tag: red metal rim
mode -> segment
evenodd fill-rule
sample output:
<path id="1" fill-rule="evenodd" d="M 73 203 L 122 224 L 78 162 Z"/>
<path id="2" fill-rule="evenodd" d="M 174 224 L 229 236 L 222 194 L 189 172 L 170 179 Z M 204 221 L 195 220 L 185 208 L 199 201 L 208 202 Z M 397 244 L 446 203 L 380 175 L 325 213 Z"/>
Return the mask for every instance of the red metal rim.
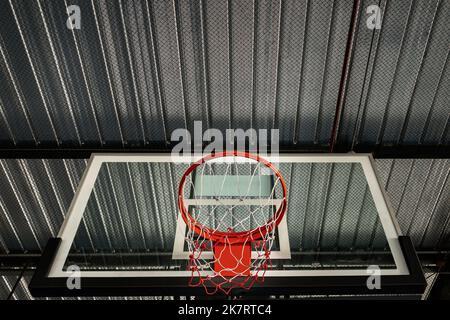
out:
<path id="1" fill-rule="evenodd" d="M 248 152 L 232 151 L 226 151 L 208 155 L 193 163 L 184 173 L 180 180 L 178 192 L 178 206 L 184 221 L 189 226 L 198 234 L 214 242 L 225 242 L 232 244 L 239 243 L 243 243 L 247 241 L 253 241 L 257 240 L 270 231 L 280 223 L 285 213 L 287 206 L 287 188 L 283 177 L 277 168 L 269 161 L 257 155 Z M 281 184 L 283 192 L 283 196 L 281 204 L 278 209 L 273 218 L 267 221 L 265 225 L 259 227 L 248 231 L 237 232 L 229 231 L 231 232 L 215 231 L 202 225 L 191 216 L 185 206 L 183 192 L 186 179 L 197 167 L 204 163 L 213 159 L 221 158 L 222 157 L 242 157 L 252 159 L 261 163 L 272 170 L 279 180 Z"/>

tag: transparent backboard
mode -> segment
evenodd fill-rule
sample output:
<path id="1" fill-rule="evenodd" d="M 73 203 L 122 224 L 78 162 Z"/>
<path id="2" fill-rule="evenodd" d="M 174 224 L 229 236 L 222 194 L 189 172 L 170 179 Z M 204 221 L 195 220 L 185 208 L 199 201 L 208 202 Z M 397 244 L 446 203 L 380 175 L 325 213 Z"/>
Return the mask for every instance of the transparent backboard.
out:
<path id="1" fill-rule="evenodd" d="M 132 276 L 155 277 L 186 277 L 190 275 L 187 264 L 189 255 L 184 241 L 186 226 L 177 208 L 178 184 L 190 162 L 173 163 L 169 154 L 112 154 L 106 155 L 93 155 L 59 235 L 62 240 L 49 276 L 56 277 L 65 275 L 69 266 L 77 265 L 82 271 L 82 277 L 122 277 Z M 277 157 L 277 166 L 285 179 L 288 193 L 286 214 L 277 228 L 276 239 L 271 254 L 272 266 L 265 276 L 312 276 L 367 275 L 367 267 L 375 265 L 381 269 L 382 274 L 395 275 L 409 274 L 398 241 L 399 231 L 376 175 L 376 171 L 369 155 L 308 155 L 282 154 Z M 226 192 L 236 192 L 231 189 Z"/>

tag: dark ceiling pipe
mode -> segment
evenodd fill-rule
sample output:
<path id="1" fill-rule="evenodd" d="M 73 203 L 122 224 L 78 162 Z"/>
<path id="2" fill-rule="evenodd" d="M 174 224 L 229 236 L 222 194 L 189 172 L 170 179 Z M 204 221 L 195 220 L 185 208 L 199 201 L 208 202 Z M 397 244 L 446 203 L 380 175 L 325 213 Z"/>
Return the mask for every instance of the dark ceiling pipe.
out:
<path id="1" fill-rule="evenodd" d="M 337 102 L 333 124 L 330 140 L 330 152 L 334 152 L 338 134 L 339 132 L 339 126 L 341 119 L 342 113 L 346 98 L 348 80 L 350 72 L 352 59 L 353 55 L 353 50 L 356 34 L 357 27 L 359 22 L 359 14 L 360 10 L 361 2 L 360 0 L 354 0 L 350 24 L 349 30 L 344 57 L 344 61 L 342 70 Z"/>

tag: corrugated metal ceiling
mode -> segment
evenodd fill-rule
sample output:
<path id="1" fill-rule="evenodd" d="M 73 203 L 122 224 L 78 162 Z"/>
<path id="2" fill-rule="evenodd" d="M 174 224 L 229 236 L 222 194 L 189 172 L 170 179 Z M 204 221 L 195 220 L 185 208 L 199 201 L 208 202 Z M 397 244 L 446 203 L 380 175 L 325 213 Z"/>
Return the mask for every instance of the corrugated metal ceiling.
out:
<path id="1" fill-rule="evenodd" d="M 450 3 L 446 1 L 379 1 L 382 12 L 382 28 L 372 33 L 367 32 L 366 20 L 360 21 L 354 54 L 345 109 L 340 134 L 341 143 L 353 146 L 378 144 L 395 145 L 449 145 L 450 87 L 450 71 L 449 64 L 450 42 L 450 28 L 447 22 L 450 10 Z M 367 7 L 369 1 L 365 1 L 363 7 Z"/>
<path id="2" fill-rule="evenodd" d="M 66 29 L 66 1 L 31 1 L 12 0 L 0 2 L 0 78 L 0 139 L 3 145 L 44 145 L 75 146 L 92 145 L 141 146 L 169 141 L 172 130 L 186 127 L 192 129 L 193 121 L 203 121 L 204 128 L 279 128 L 283 144 L 328 145 L 335 112 L 352 6 L 349 0 L 322 1 L 310 0 L 258 1 L 254 0 L 230 1 L 89 1 L 79 0 L 69 2 L 80 6 L 82 17 L 81 30 Z M 412 1 L 379 1 L 364 0 L 361 5 L 349 80 L 338 142 L 343 145 L 406 144 L 449 145 L 450 87 L 448 62 L 450 31 L 447 21 L 450 3 L 442 0 Z M 383 13 L 381 30 L 368 29 L 365 9 L 371 4 L 380 4 Z"/>

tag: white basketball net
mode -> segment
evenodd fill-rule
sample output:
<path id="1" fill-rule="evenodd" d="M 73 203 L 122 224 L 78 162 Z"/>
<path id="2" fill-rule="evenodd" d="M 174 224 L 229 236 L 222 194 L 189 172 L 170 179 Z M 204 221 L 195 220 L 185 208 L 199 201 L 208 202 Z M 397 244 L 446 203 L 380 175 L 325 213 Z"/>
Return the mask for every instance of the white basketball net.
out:
<path id="1" fill-rule="evenodd" d="M 250 289 L 254 283 L 263 281 L 266 270 L 272 266 L 270 256 L 274 243 L 279 214 L 278 209 L 284 199 L 281 178 L 275 175 L 273 171 L 261 162 L 237 156 L 229 156 L 205 162 L 197 167 L 186 179 L 183 190 L 184 204 L 192 219 L 187 221 L 187 233 L 185 238 L 189 253 L 189 268 L 192 273 L 189 286 L 203 286 L 208 294 L 214 294 L 220 291 L 228 295 L 234 288 Z M 231 245 L 236 242 L 236 234 L 240 232 L 245 235 L 239 238 L 240 244 L 236 247 Z M 251 246 L 251 260 L 249 260 L 249 251 L 247 246 Z M 211 235 L 216 238 L 211 241 Z M 216 160 L 222 160 L 219 164 Z M 224 256 L 227 257 L 224 264 Z"/>

